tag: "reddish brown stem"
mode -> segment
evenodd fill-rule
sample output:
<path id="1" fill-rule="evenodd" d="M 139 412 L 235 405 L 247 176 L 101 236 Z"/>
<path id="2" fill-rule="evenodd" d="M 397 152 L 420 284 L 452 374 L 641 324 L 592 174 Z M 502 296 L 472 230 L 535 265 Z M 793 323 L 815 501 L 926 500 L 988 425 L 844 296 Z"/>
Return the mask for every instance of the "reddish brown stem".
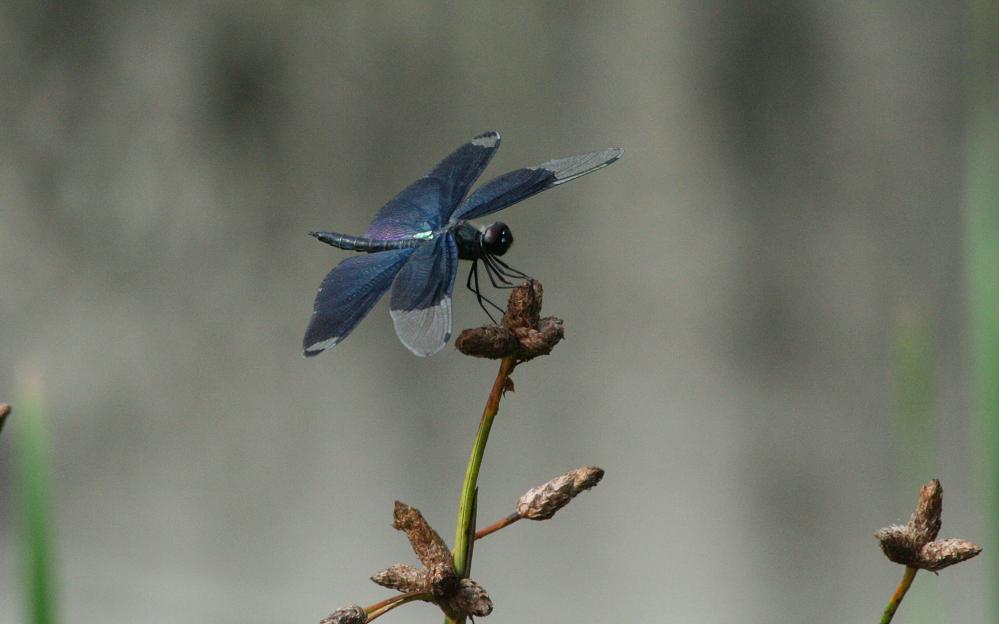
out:
<path id="1" fill-rule="evenodd" d="M 514 523 L 521 519 L 521 516 L 515 512 L 508 516 L 482 529 L 478 530 L 475 534 L 475 539 L 478 540 L 488 535 Z"/>
<path id="2" fill-rule="evenodd" d="M 364 609 L 368 616 L 368 622 L 369 622 L 399 606 L 415 600 L 430 600 L 431 596 L 429 593 L 419 591 L 400 594 L 369 606 Z"/>
<path id="3" fill-rule="evenodd" d="M 902 580 L 899 584 L 884 611 L 880 624 L 886 624 L 890 623 L 902 600 L 911 586 L 918 570 L 916 567 L 907 566 Z"/>

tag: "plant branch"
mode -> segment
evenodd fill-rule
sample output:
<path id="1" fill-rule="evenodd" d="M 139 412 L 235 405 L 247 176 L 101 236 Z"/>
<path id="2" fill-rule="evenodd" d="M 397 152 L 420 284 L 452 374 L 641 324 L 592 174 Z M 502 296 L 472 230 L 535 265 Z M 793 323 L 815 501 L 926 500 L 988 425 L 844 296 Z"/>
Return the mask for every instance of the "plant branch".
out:
<path id="1" fill-rule="evenodd" d="M 483 538 L 520 520 L 522 517 L 519 513 L 515 512 L 506 517 L 480 530 L 475 533 L 475 539 L 478 540 Z"/>
<path id="2" fill-rule="evenodd" d="M 455 543 L 453 551 L 455 567 L 459 577 L 468 577 L 468 564 L 469 542 L 468 538 L 469 528 L 473 521 L 473 511 L 477 481 L 486 446 L 493 421 L 498 411 L 500 401 L 508 379 L 516 365 L 516 361 L 509 356 L 503 359 L 483 413 L 467 467 L 460 500 Z"/>
<path id="3" fill-rule="evenodd" d="M 490 431 L 504 391 L 507 386 L 509 378 L 517 363 L 511 355 L 503 358 L 493 386 L 485 407 L 467 466 L 460 500 L 453 554 L 456 572 L 461 579 L 469 575 L 469 557 L 471 550 L 470 529 L 473 525 L 476 487 L 479 473 Z"/>
<path id="4" fill-rule="evenodd" d="M 918 568 L 907 566 L 903 577 L 892 596 L 883 613 L 880 624 L 888 624 L 892 621 L 893 617 L 906 593 L 911 586 L 918 570 Z"/>
<path id="5" fill-rule="evenodd" d="M 369 622 L 399 606 L 417 600 L 432 601 L 432 595 L 426 592 L 412 592 L 398 595 L 369 606 L 363 610 L 367 613 L 367 621 Z"/>

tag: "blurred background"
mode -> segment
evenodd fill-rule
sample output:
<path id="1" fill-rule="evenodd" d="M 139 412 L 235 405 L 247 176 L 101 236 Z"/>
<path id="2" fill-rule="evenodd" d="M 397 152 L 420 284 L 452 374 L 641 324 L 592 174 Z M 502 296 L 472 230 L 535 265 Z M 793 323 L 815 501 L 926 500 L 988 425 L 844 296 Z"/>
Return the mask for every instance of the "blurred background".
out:
<path id="1" fill-rule="evenodd" d="M 943 534 L 980 542 L 985 554 L 938 576 L 920 574 L 897 619 L 906 622 L 994 622 L 996 550 L 986 475 L 991 446 L 979 420 L 971 287 L 965 268 L 975 250 L 965 237 L 966 130 L 977 114 L 961 91 L 969 39 L 968 10 L 959 3 L 685 2 L 666 3 L 247 3 L 5 2 L 0 15 L 0 399 L 16 404 L 0 445 L 0 622 L 27 621 L 17 442 L 32 413 L 45 415 L 50 448 L 52 609 L 66 622 L 316 622 L 340 605 L 372 603 L 392 595 L 367 577 L 396 562 L 416 563 L 404 536 L 390 529 L 393 500 L 414 504 L 450 542 L 468 450 L 497 365 L 446 350 L 426 360 L 413 357 L 396 339 L 384 301 L 337 349 L 306 361 L 300 348 L 316 288 L 328 270 L 347 255 L 305 236 L 316 228 L 361 234 L 378 207 L 471 136 L 496 128 L 505 142 L 484 177 L 609 145 L 626 148 L 618 164 L 504 211 L 517 242 L 506 259 L 545 284 L 545 312 L 565 319 L 567 339 L 550 355 L 519 368 L 494 428 L 480 479 L 479 525 L 504 517 L 524 490 L 578 465 L 601 465 L 607 478 L 550 522 L 518 524 L 477 544 L 473 572 L 497 604 L 490 621 L 875 622 L 903 571 L 882 556 L 872 533 L 909 517 L 921 483 L 938 476 L 946 491 Z M 455 331 L 485 322 L 473 296 L 458 286 L 455 299 Z M 440 621 L 434 607 L 417 603 L 386 616 L 385 622 Z"/>

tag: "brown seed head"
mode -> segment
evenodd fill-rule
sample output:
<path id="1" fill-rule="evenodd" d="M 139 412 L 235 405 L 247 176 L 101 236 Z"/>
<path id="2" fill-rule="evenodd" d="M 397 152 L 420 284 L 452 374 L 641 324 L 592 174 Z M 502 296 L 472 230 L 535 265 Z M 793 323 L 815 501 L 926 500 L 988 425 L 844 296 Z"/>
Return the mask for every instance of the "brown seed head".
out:
<path id="1" fill-rule="evenodd" d="M 469 616 L 476 617 L 486 617 L 493 611 L 493 604 L 487 592 L 476 582 L 471 579 L 465 578 L 460 580 L 456 591 L 445 601 L 439 605 L 446 614 L 453 619 L 461 619 Z"/>
<path id="2" fill-rule="evenodd" d="M 453 557 L 445 542 L 440 536 L 426 521 L 418 510 L 396 500 L 394 514 L 394 528 L 405 532 L 414 551 L 425 567 L 430 568 L 437 564 L 445 565 L 454 568 Z"/>
<path id="3" fill-rule="evenodd" d="M 879 530 L 875 534 L 886 557 L 893 562 L 908 566 L 914 566 L 919 558 L 918 554 L 922 544 L 918 543 L 916 537 L 908 526 L 898 525 L 892 525 Z"/>
<path id="4" fill-rule="evenodd" d="M 526 284 L 512 289 L 501 325 L 492 325 L 464 330 L 455 341 L 456 348 L 467 355 L 495 359 L 511 356 L 522 362 L 551 352 L 556 344 L 564 338 L 564 328 L 561 320 L 554 317 L 540 318 L 543 290 L 539 281 L 531 280 Z"/>
<path id="5" fill-rule="evenodd" d="M 516 328 L 513 332 L 518 344 L 515 354 L 518 360 L 527 361 L 536 357 L 549 354 L 564 337 L 563 320 L 553 317 L 547 317 L 538 322 L 537 328 Z"/>
<path id="6" fill-rule="evenodd" d="M 590 489 L 599 483 L 602 479 L 604 475 L 604 470 L 594 466 L 585 466 L 569 472 L 568 474 L 573 474 L 573 488 L 577 494 L 583 491 Z"/>
<path id="7" fill-rule="evenodd" d="M 365 624 L 368 620 L 367 614 L 363 608 L 356 605 L 351 606 L 339 609 L 320 621 L 320 624 Z"/>
<path id="8" fill-rule="evenodd" d="M 492 611 L 492 602 L 484 589 L 473 580 L 459 577 L 455 569 L 451 553 L 442 539 L 429 525 L 418 510 L 396 500 L 394 512 L 394 529 L 405 531 L 414 550 L 425 566 L 421 569 L 402 564 L 397 564 L 372 576 L 373 582 L 404 592 L 430 592 L 433 601 L 450 617 L 457 620 L 472 616 L 486 616 Z M 347 619 L 342 621 L 332 619 L 347 610 L 339 610 L 320 624 L 355 624 Z"/>
<path id="9" fill-rule="evenodd" d="M 417 568 L 404 564 L 396 564 L 372 576 L 371 580 L 382 586 L 394 589 L 404 593 L 419 591 L 428 591 L 429 585 L 427 568 Z"/>
<path id="10" fill-rule="evenodd" d="M 892 561 L 903 565 L 935 572 L 975 556 L 981 552 L 981 548 L 973 543 L 958 539 L 950 539 L 934 541 L 941 527 L 942 505 L 942 488 L 939 481 L 934 479 L 921 487 L 919 500 L 916 509 L 905 526 L 893 525 L 879 530 L 875 534 L 886 556 Z"/>
<path id="11" fill-rule="evenodd" d="M 924 544 L 936 539 L 942 525 L 942 487 L 938 479 L 934 479 L 921 487 L 917 506 L 909 521 L 908 525 Z"/>
<path id="12" fill-rule="evenodd" d="M 550 518 L 560 509 L 566 505 L 579 493 L 593 487 L 602 479 L 604 471 L 598 467 L 587 466 L 570 471 L 528 491 L 519 500 L 517 506 L 517 512 L 521 517 L 534 520 L 545 520 Z"/>
<path id="13" fill-rule="evenodd" d="M 520 328 L 533 328 L 537 326 L 539 320 L 543 297 L 543 289 L 541 283 L 535 280 L 529 280 L 526 284 L 512 289 L 508 302 L 507 309 L 502 318 L 502 324 L 509 329 L 514 330 Z"/>
<path id="14" fill-rule="evenodd" d="M 0 403 L 0 431 L 2 431 L 5 422 L 7 417 L 11 412 L 11 407 L 10 404 Z"/>
<path id="15" fill-rule="evenodd" d="M 491 359 L 501 359 L 512 353 L 517 349 L 518 343 L 516 338 L 507 328 L 495 325 L 490 325 L 476 328 L 463 330 L 455 341 L 456 348 L 461 352 L 467 355 Z"/>
<path id="16" fill-rule="evenodd" d="M 920 557 L 921 565 L 917 566 L 935 572 L 978 555 L 982 551 L 981 547 L 969 541 L 958 539 L 946 539 L 928 543 L 920 550 Z"/>
<path id="17" fill-rule="evenodd" d="M 442 564 L 436 564 L 427 569 L 428 587 L 435 599 L 440 600 L 444 599 L 454 594 L 458 587 L 459 578 L 453 566 Z"/>

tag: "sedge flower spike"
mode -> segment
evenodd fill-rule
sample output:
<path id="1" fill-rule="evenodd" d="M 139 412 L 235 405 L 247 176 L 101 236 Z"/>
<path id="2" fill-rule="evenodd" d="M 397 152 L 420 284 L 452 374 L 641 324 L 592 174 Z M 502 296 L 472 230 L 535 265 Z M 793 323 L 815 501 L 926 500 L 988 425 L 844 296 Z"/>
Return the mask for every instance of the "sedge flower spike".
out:
<path id="1" fill-rule="evenodd" d="M 896 563 L 910 567 L 935 572 L 978 555 L 982 548 L 971 542 L 961 539 L 935 540 L 941 528 L 942 504 L 942 487 L 939 480 L 934 479 L 921 487 L 918 504 L 907 525 L 893 525 L 881 529 L 874 534 L 887 558 Z"/>
<path id="2" fill-rule="evenodd" d="M 425 567 L 419 568 L 404 564 L 396 564 L 373 575 L 370 580 L 380 585 L 406 593 L 421 592 L 428 594 L 430 601 L 438 605 L 447 616 L 456 620 L 471 616 L 484 617 L 491 613 L 493 605 L 488 593 L 474 579 L 460 578 L 455 568 L 452 554 L 444 541 L 417 509 L 398 501 L 395 503 L 393 527 L 405 533 L 414 552 Z"/>
<path id="3" fill-rule="evenodd" d="M 517 513 L 523 518 L 535 520 L 548 520 L 559 510 L 566 505 L 578 494 L 595 486 L 603 478 L 604 470 L 591 466 L 585 466 L 568 472 L 528 491 L 519 500 L 517 506 Z"/>

